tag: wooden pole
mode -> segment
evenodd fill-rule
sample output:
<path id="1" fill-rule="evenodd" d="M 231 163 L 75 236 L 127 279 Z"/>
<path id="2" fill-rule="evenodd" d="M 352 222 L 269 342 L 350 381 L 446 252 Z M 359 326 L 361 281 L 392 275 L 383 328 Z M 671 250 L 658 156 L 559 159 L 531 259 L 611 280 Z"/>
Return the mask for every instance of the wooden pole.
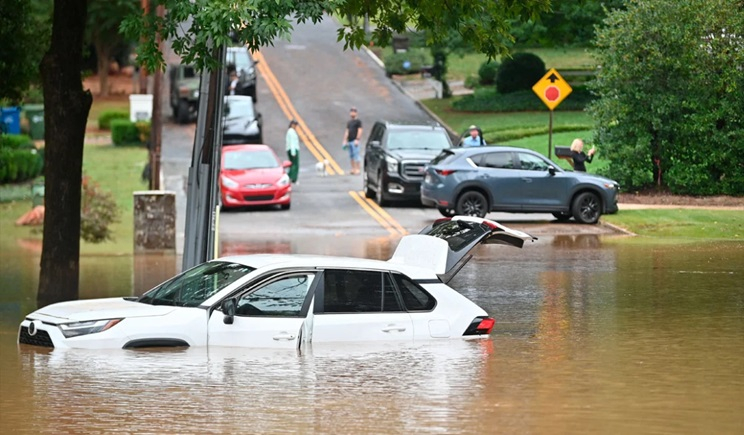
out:
<path id="1" fill-rule="evenodd" d="M 162 133 L 162 94 L 161 90 L 162 76 L 162 71 L 158 69 L 154 72 L 153 79 L 153 108 L 151 121 L 150 144 L 150 167 L 151 171 L 150 178 L 150 190 L 160 190 L 160 171 L 161 155 Z M 159 30 L 156 34 L 156 40 L 158 48 L 162 53 L 162 40 Z M 164 15 L 164 5 L 158 5 L 156 9 L 157 16 L 162 18 Z"/>
<path id="2" fill-rule="evenodd" d="M 144 65 L 140 61 L 139 70 L 139 89 L 138 94 L 147 94 L 147 72 Z M 143 11 L 143 15 L 147 16 L 149 13 L 149 0 L 141 0 L 141 4 Z"/>

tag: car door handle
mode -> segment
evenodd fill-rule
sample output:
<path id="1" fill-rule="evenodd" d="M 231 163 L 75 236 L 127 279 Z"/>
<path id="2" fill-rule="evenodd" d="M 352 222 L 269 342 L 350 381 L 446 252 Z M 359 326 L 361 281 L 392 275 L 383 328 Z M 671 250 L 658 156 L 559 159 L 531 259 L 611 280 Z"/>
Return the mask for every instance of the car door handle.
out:
<path id="1" fill-rule="evenodd" d="M 528 178 L 525 177 L 521 179 L 527 183 L 531 183 L 533 181 L 532 178 Z"/>
<path id="2" fill-rule="evenodd" d="M 277 341 L 282 340 L 286 340 L 290 341 L 295 339 L 297 337 L 295 336 L 284 332 L 279 334 L 274 336 L 273 335 L 273 339 Z"/>
<path id="3" fill-rule="evenodd" d="M 388 326 L 382 329 L 382 331 L 387 333 L 392 332 L 403 332 L 407 329 L 405 327 L 392 325 L 388 325 Z"/>

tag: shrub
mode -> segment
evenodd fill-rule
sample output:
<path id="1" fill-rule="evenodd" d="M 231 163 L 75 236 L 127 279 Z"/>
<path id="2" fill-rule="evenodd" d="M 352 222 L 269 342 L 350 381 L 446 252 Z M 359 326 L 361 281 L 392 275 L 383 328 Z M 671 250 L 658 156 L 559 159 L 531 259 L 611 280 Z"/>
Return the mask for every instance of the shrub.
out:
<path id="1" fill-rule="evenodd" d="M 538 82 L 546 72 L 544 62 L 537 56 L 531 53 L 515 53 L 512 58 L 505 59 L 498 69 L 496 80 L 496 86 L 499 93 L 504 94 L 521 90 L 530 90 L 534 84 Z"/>
<path id="2" fill-rule="evenodd" d="M 34 147 L 28 148 L 15 149 L 8 147 L 0 147 L 0 183 L 12 183 L 19 182 L 34 178 L 41 174 L 43 167 L 43 153 L 38 152 Z"/>
<path id="3" fill-rule="evenodd" d="M 494 87 L 477 89 L 474 94 L 465 96 L 452 104 L 452 109 L 457 111 L 476 112 L 505 112 L 528 111 L 538 111 L 547 110 L 546 106 L 534 93 L 531 89 L 504 94 L 498 93 Z M 575 87 L 572 92 L 555 110 L 559 111 L 570 111 L 583 110 L 593 99 L 591 92 L 585 87 Z"/>
<path id="4" fill-rule="evenodd" d="M 424 49 L 413 49 L 406 52 L 400 53 L 394 53 L 385 57 L 384 59 L 386 72 L 388 75 L 399 74 L 406 74 L 419 73 L 424 65 L 431 65 L 432 62 L 430 53 Z M 408 68 L 404 68 L 407 61 L 409 63 Z"/>
<path id="5" fill-rule="evenodd" d="M 135 127 L 137 128 L 139 140 L 142 144 L 148 143 L 150 137 L 151 125 L 151 121 L 139 121 L 135 123 Z"/>
<path id="6" fill-rule="evenodd" d="M 120 211 L 111 193 L 104 190 L 88 176 L 84 176 L 82 183 L 81 220 L 81 238 L 87 242 L 96 243 L 100 243 L 112 239 L 110 225 L 116 222 L 118 223 Z"/>
<path id="7" fill-rule="evenodd" d="M 111 130 L 111 121 L 115 119 L 126 119 L 128 120 L 130 116 L 129 112 L 121 110 L 108 110 L 101 113 L 98 118 L 99 128 L 102 130 Z"/>
<path id="8" fill-rule="evenodd" d="M 478 70 L 479 82 L 482 85 L 491 85 L 495 84 L 496 80 L 496 76 L 499 68 L 499 63 L 495 61 L 487 61 L 482 64 Z"/>
<path id="9" fill-rule="evenodd" d="M 132 122 L 127 119 L 113 119 L 111 122 L 111 135 L 113 144 L 117 146 L 137 144 L 141 143 L 137 126 Z"/>
<path id="10" fill-rule="evenodd" d="M 29 136 L 20 134 L 2 134 L 0 137 L 0 148 L 6 148 L 17 149 L 27 147 L 33 147 L 33 142 Z"/>

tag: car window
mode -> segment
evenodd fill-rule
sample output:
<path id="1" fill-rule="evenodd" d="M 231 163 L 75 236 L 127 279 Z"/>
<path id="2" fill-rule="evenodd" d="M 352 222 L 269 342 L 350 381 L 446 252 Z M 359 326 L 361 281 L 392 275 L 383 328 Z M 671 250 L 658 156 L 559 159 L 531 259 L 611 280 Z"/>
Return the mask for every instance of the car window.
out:
<path id="1" fill-rule="evenodd" d="M 532 154 L 524 153 L 518 153 L 518 158 L 520 162 L 520 166 L 522 170 L 543 171 L 547 171 L 550 165 L 545 161 L 541 158 Z"/>
<path id="2" fill-rule="evenodd" d="M 249 292 L 240 297 L 237 302 L 236 315 L 259 316 L 295 317 L 301 316 L 303 306 L 315 274 L 301 274 L 280 278 Z"/>
<path id="3" fill-rule="evenodd" d="M 455 160 L 457 156 L 455 153 L 449 150 L 444 150 L 434 158 L 430 163 L 430 165 L 444 164 L 448 164 Z"/>
<path id="4" fill-rule="evenodd" d="M 254 108 L 253 103 L 250 97 L 246 97 L 244 98 L 226 99 L 224 109 L 226 118 L 231 119 L 245 117 L 251 119 L 255 118 Z"/>
<path id="5" fill-rule="evenodd" d="M 436 300 L 425 290 L 417 284 L 405 276 L 395 274 L 394 278 L 400 292 L 405 307 L 407 311 L 432 311 L 436 305 Z"/>
<path id="6" fill-rule="evenodd" d="M 513 169 L 514 167 L 513 160 L 511 152 L 493 152 L 478 155 L 471 158 L 477 166 L 486 168 L 503 169 Z"/>
<path id="7" fill-rule="evenodd" d="M 190 66 L 184 66 L 183 69 L 183 77 L 186 78 L 192 78 L 196 77 L 196 72 L 194 68 Z"/>
<path id="8" fill-rule="evenodd" d="M 383 312 L 398 312 L 403 310 L 398 300 L 391 280 L 387 273 L 367 271 L 339 270 L 325 270 L 324 275 L 323 302 L 323 313 L 360 313 Z"/>
<path id="9" fill-rule="evenodd" d="M 386 147 L 390 150 L 403 149 L 413 149 L 440 150 L 450 148 L 451 144 L 447 135 L 443 130 L 412 130 L 408 131 L 402 130 L 389 130 Z"/>
<path id="10" fill-rule="evenodd" d="M 277 159 L 274 153 L 268 150 L 262 150 L 258 151 L 233 151 L 225 152 L 224 157 L 223 169 L 228 170 L 262 169 L 265 168 L 276 168 L 280 166 L 280 163 Z"/>
<path id="11" fill-rule="evenodd" d="M 228 63 L 231 63 L 235 65 L 237 71 L 243 70 L 248 70 L 253 65 L 253 61 L 248 53 L 247 49 L 240 49 L 238 50 L 230 50 L 227 55 Z"/>
<path id="12" fill-rule="evenodd" d="M 208 262 L 190 269 L 142 295 L 137 301 L 153 305 L 167 305 L 191 307 L 196 307 L 224 288 L 256 269 L 241 264 L 226 262 Z"/>

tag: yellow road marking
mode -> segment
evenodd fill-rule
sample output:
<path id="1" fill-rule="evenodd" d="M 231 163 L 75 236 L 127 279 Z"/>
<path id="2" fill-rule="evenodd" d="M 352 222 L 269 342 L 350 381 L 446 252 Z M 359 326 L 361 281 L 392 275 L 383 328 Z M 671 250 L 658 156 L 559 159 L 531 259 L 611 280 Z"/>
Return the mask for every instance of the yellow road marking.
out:
<path id="1" fill-rule="evenodd" d="M 375 220 L 392 235 L 401 236 L 408 234 L 409 233 L 387 213 L 375 203 L 364 197 L 363 192 L 348 191 L 349 195 Z"/>
<path id="2" fill-rule="evenodd" d="M 260 52 L 255 52 L 252 56 L 258 61 L 256 65 L 259 71 L 268 85 L 270 90 L 288 119 L 295 119 L 298 123 L 298 133 L 303 142 L 318 161 L 328 160 L 328 172 L 332 175 L 343 175 L 344 171 L 333 158 L 312 133 L 304 120 L 300 117 L 283 88 L 271 70 Z"/>

